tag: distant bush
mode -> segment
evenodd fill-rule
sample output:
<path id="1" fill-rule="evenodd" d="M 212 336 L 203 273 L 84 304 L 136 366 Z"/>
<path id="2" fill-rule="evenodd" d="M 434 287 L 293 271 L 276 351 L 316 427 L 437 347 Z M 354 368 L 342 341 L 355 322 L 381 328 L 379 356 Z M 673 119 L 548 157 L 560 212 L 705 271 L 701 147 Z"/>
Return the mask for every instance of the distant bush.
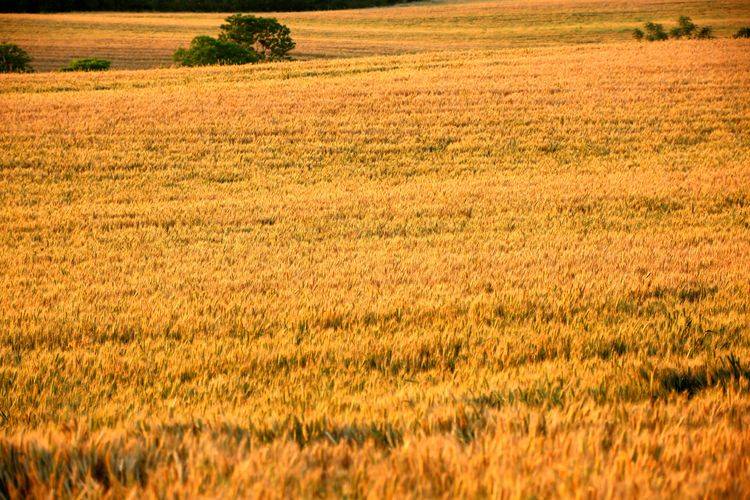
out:
<path id="1" fill-rule="evenodd" d="M 71 72 L 74 71 L 105 71 L 109 69 L 111 65 L 111 62 L 107 60 L 95 58 L 81 58 L 72 60 L 69 64 L 61 69 L 61 71 Z"/>
<path id="2" fill-rule="evenodd" d="M 685 16 L 681 16 L 678 20 L 678 26 L 674 28 L 670 31 L 670 37 L 677 39 L 683 38 L 702 39 L 706 39 L 713 38 L 713 29 L 709 26 L 700 27 L 693 23 L 689 17 Z"/>
<path id="3" fill-rule="evenodd" d="M 745 27 L 741 28 L 735 33 L 733 37 L 736 39 L 745 38 L 750 38 L 750 27 Z"/>
<path id="4" fill-rule="evenodd" d="M 670 37 L 675 39 L 684 38 L 691 38 L 696 32 L 698 28 L 692 21 L 689 17 L 685 16 L 680 16 L 678 20 L 678 26 L 671 29 L 669 33 Z"/>
<path id="5" fill-rule="evenodd" d="M 220 40 L 233 42 L 249 50 L 255 51 L 261 59 L 271 61 L 288 59 L 288 54 L 296 45 L 291 37 L 289 28 L 281 24 L 274 18 L 266 18 L 249 15 L 236 14 L 227 18 L 221 28 Z"/>
<path id="6" fill-rule="evenodd" d="M 239 65 L 258 62 L 261 58 L 257 52 L 248 49 L 236 43 L 206 36 L 198 36 L 193 39 L 188 49 L 181 48 L 176 51 L 173 56 L 174 60 L 178 65 L 191 67 L 195 66 L 218 65 Z"/>
<path id="7" fill-rule="evenodd" d="M 33 71 L 29 64 L 31 59 L 27 52 L 17 45 L 10 43 L 0 43 L 0 73 L 21 72 L 28 72 Z"/>
<path id="8" fill-rule="evenodd" d="M 221 32 L 218 39 L 207 36 L 201 36 L 194 38 L 188 49 L 179 48 L 173 56 L 176 63 L 183 66 L 228 65 L 239 65 L 264 61 L 275 61 L 289 59 L 288 52 L 294 48 L 295 44 L 291 37 L 289 29 L 274 18 L 266 18 L 249 15 L 236 14 L 225 18 L 225 24 L 220 25 Z"/>
<path id="9" fill-rule="evenodd" d="M 638 40 L 658 41 L 667 40 L 668 38 L 679 39 L 685 38 L 692 39 L 708 39 L 713 38 L 713 31 L 710 26 L 698 27 L 688 16 L 680 16 L 678 20 L 678 25 L 666 32 L 662 24 L 647 22 L 644 26 L 645 32 L 637 27 L 633 32 L 634 38 Z"/>
<path id="10" fill-rule="evenodd" d="M 713 29 L 709 26 L 705 26 L 700 28 L 694 38 L 699 39 L 709 39 L 714 38 L 713 33 Z"/>
<path id="11" fill-rule="evenodd" d="M 651 41 L 657 41 L 666 40 L 668 37 L 668 35 L 664 29 L 663 25 L 651 22 L 645 23 L 645 36 L 646 40 Z"/>

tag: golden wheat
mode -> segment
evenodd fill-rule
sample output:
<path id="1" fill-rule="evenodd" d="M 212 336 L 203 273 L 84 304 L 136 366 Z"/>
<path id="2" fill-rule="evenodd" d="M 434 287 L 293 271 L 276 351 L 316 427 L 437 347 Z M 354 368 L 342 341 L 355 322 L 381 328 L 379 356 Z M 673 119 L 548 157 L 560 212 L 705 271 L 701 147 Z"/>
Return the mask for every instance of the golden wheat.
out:
<path id="1" fill-rule="evenodd" d="M 511 47 L 593 43 L 630 40 L 633 29 L 649 20 L 673 25 L 679 15 L 689 15 L 701 24 L 712 25 L 718 36 L 728 37 L 742 26 L 750 25 L 750 4 L 745 0 L 699 0 L 689 3 L 681 1 L 621 0 L 594 2 L 586 0 L 497 0 L 460 2 L 440 0 L 385 8 L 319 12 L 263 14 L 275 16 L 290 27 L 298 48 L 291 55 L 299 59 L 378 55 L 454 50 L 481 50 Z M 33 65 L 39 71 L 58 70 L 75 57 L 99 56 L 112 60 L 114 68 L 127 69 L 171 66 L 173 52 L 180 46 L 185 46 L 197 35 L 216 35 L 226 13 L 197 14 L 193 13 L 66 13 L 62 14 L 0 14 L 0 40 L 14 42 L 26 48 L 34 58 Z"/>
<path id="2" fill-rule="evenodd" d="M 228 68 L 154 70 L 81 75 L 53 74 L 3 76 L 0 82 L 0 358 L 0 493 L 7 496 L 85 495 L 447 497 L 614 496 L 749 496 L 750 454 L 750 61 L 747 41 L 622 43 L 422 54 Z"/>

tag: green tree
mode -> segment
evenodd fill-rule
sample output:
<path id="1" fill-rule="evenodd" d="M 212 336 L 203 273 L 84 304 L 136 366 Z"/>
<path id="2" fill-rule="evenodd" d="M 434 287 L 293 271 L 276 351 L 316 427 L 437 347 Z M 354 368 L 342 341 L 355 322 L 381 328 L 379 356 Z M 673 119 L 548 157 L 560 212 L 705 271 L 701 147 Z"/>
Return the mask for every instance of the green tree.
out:
<path id="1" fill-rule="evenodd" d="M 107 60 L 95 58 L 83 58 L 72 60 L 69 64 L 61 69 L 61 71 L 105 71 L 109 69 L 111 65 L 111 62 Z"/>
<path id="2" fill-rule="evenodd" d="M 745 38 L 750 38 L 750 27 L 745 27 L 741 28 L 735 33 L 733 37 L 736 39 Z"/>
<path id="3" fill-rule="evenodd" d="M 678 20 L 678 26 L 670 30 L 670 36 L 673 38 L 689 38 L 693 37 L 696 32 L 698 28 L 696 24 L 693 23 L 690 17 L 684 16 L 680 16 Z"/>
<path id="4" fill-rule="evenodd" d="M 658 41 L 665 40 L 669 37 L 667 33 L 664 29 L 663 25 L 657 23 L 649 22 L 644 25 L 646 34 L 646 39 L 649 41 Z"/>
<path id="5" fill-rule="evenodd" d="M 188 49 L 180 48 L 175 52 L 173 58 L 176 63 L 182 66 L 230 65 L 239 65 L 258 62 L 260 58 L 259 54 L 253 50 L 244 47 L 236 43 L 207 36 L 198 36 L 193 39 Z"/>
<path id="6" fill-rule="evenodd" d="M 274 18 L 266 18 L 249 15 L 236 14 L 227 18 L 221 28 L 222 32 L 219 38 L 225 41 L 231 41 L 249 50 L 255 50 L 263 60 L 273 61 L 289 59 L 288 52 L 292 50 L 296 45 L 291 37 L 289 28 L 281 24 Z"/>
<path id="7" fill-rule="evenodd" d="M 29 72 L 34 70 L 29 65 L 31 59 L 27 52 L 17 45 L 10 43 L 0 43 L 0 73 L 17 72 Z"/>
<path id="8" fill-rule="evenodd" d="M 710 39 L 714 38 L 713 33 L 713 29 L 709 26 L 702 26 L 695 35 L 694 38 L 699 39 Z"/>

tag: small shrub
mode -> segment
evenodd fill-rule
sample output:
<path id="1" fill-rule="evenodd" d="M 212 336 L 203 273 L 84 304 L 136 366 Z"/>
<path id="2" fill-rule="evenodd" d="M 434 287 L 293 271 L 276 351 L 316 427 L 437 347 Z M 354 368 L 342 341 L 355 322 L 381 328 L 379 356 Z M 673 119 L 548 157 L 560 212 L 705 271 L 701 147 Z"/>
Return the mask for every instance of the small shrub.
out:
<path id="1" fill-rule="evenodd" d="M 68 72 L 73 71 L 83 71 L 87 72 L 92 71 L 105 71 L 109 69 L 111 65 L 111 62 L 107 60 L 95 58 L 81 58 L 72 60 L 69 64 L 60 70 Z"/>
<path id="2" fill-rule="evenodd" d="M 733 37 L 736 39 L 745 38 L 750 38 L 750 27 L 742 27 L 735 33 Z"/>
<path id="3" fill-rule="evenodd" d="M 670 32 L 670 37 L 678 39 L 683 38 L 691 38 L 696 32 L 698 28 L 692 21 L 689 17 L 685 16 L 680 16 L 678 20 L 678 26 L 671 29 Z"/>
<path id="4" fill-rule="evenodd" d="M 248 49 L 236 43 L 220 39 L 216 39 L 208 36 L 198 36 L 193 39 L 188 49 L 181 48 L 176 51 L 173 57 L 175 62 L 182 66 L 231 65 L 240 65 L 258 62 L 261 58 L 257 52 Z"/>
<path id="5" fill-rule="evenodd" d="M 255 51 L 264 60 L 272 61 L 288 59 L 288 54 L 296 45 L 291 37 L 289 28 L 281 24 L 274 18 L 266 18 L 249 15 L 236 14 L 227 18 L 221 28 L 220 40 L 233 42 L 249 50 Z"/>
<path id="6" fill-rule="evenodd" d="M 646 39 L 649 41 L 660 41 L 668 39 L 668 34 L 664 29 L 663 25 L 651 22 L 645 24 Z"/>
<path id="7" fill-rule="evenodd" d="M 19 72 L 30 72 L 34 70 L 29 65 L 31 59 L 27 52 L 17 45 L 10 43 L 0 43 L 0 73 Z"/>
<path id="8" fill-rule="evenodd" d="M 638 29 L 634 30 L 633 35 L 637 40 L 645 39 L 649 41 L 661 41 L 669 38 L 678 39 L 686 38 L 689 39 L 708 39 L 713 38 L 713 29 L 709 26 L 699 27 L 687 16 L 680 16 L 677 25 L 666 32 L 663 25 L 657 23 L 649 22 L 644 25 L 645 31 Z"/>
<path id="9" fill-rule="evenodd" d="M 710 39 L 714 38 L 712 28 L 709 26 L 705 26 L 700 28 L 694 38 L 699 39 Z"/>

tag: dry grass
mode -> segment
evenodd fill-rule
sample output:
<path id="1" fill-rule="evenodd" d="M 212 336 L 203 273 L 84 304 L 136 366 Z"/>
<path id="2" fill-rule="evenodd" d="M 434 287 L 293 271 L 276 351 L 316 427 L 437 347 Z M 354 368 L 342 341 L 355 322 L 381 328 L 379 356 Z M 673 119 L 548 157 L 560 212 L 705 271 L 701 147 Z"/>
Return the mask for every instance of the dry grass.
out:
<path id="1" fill-rule="evenodd" d="M 673 24 L 679 15 L 690 15 L 699 23 L 713 26 L 718 36 L 728 37 L 740 27 L 750 24 L 750 4 L 745 0 L 704 0 L 688 1 L 614 0 L 606 2 L 593 2 L 589 0 L 503 0 L 460 2 L 442 0 L 394 7 L 328 12 L 280 13 L 276 16 L 291 28 L 298 46 L 294 56 L 302 59 L 395 54 L 445 50 L 479 50 L 526 46 L 548 46 L 563 43 L 592 43 L 629 40 L 633 29 L 648 20 Z M 37 71 L 57 70 L 74 57 L 97 56 L 112 59 L 114 69 L 149 68 L 171 65 L 173 51 L 199 34 L 215 35 L 226 14 L 73 13 L 52 15 L 0 15 L 0 39 L 18 43 L 30 51 Z"/>
<path id="2" fill-rule="evenodd" d="M 0 88 L 0 494 L 15 496 L 138 494 L 310 496 L 749 496 L 750 442 L 750 44 L 745 40 L 622 43 L 409 55 L 226 68 L 2 76 Z"/>

